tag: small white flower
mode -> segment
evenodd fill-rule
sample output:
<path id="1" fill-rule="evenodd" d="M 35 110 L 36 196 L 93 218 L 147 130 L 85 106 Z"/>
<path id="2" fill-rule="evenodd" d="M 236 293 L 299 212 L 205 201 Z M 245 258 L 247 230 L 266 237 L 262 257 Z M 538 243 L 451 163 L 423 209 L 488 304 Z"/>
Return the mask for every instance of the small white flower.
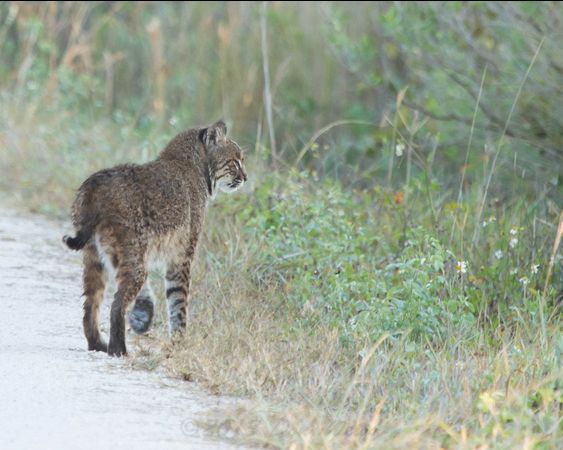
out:
<path id="1" fill-rule="evenodd" d="M 458 261 L 455 268 L 458 273 L 465 274 L 467 271 L 467 262 L 465 261 Z"/>
<path id="2" fill-rule="evenodd" d="M 498 250 L 494 252 L 494 256 L 498 259 L 501 259 L 503 257 L 503 253 L 502 250 Z"/>
<path id="3" fill-rule="evenodd" d="M 512 236 L 516 236 L 518 234 L 518 230 L 514 228 L 513 227 L 510 231 L 510 235 Z"/>
<path id="4" fill-rule="evenodd" d="M 397 157 L 401 157 L 403 154 L 404 148 L 405 148 L 403 144 L 399 142 L 398 144 L 397 142 L 395 149 L 395 153 Z"/>
<path id="5" fill-rule="evenodd" d="M 482 222 L 482 226 L 485 227 L 486 227 L 490 224 L 496 221 L 496 218 L 494 216 L 490 216 L 490 217 Z"/>
<path id="6" fill-rule="evenodd" d="M 515 248 L 518 243 L 518 239 L 516 238 L 511 238 L 509 242 L 510 249 L 511 248 Z"/>
<path id="7" fill-rule="evenodd" d="M 533 264 L 531 267 L 531 273 L 533 274 L 537 274 L 539 270 L 539 265 L 537 264 Z"/>
<path id="8" fill-rule="evenodd" d="M 528 285 L 529 283 L 529 279 L 526 277 L 521 277 L 519 280 L 519 281 L 524 287 Z"/>
<path id="9" fill-rule="evenodd" d="M 516 268 L 512 268 L 514 269 L 511 269 L 509 273 L 511 274 L 509 275 L 515 275 L 517 273 L 517 269 Z"/>
<path id="10" fill-rule="evenodd" d="M 169 124 L 173 127 L 175 127 L 176 126 L 178 122 L 178 118 L 176 116 L 172 116 L 169 120 Z"/>

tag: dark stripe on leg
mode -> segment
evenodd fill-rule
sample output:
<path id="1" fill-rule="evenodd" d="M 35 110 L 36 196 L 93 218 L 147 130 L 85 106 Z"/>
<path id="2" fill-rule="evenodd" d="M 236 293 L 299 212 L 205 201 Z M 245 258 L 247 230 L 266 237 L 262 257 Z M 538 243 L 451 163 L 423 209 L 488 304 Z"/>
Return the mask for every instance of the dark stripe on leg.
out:
<path id="1" fill-rule="evenodd" d="M 186 291 L 183 287 L 179 286 L 174 286 L 176 287 L 171 287 L 166 290 L 166 297 L 169 298 L 173 293 L 178 292 L 183 293 L 181 294 L 186 295 Z"/>
<path id="2" fill-rule="evenodd" d="M 177 299 L 173 301 L 170 305 L 170 309 L 171 311 L 175 311 L 175 310 L 186 302 L 186 299 L 182 298 L 181 299 Z"/>

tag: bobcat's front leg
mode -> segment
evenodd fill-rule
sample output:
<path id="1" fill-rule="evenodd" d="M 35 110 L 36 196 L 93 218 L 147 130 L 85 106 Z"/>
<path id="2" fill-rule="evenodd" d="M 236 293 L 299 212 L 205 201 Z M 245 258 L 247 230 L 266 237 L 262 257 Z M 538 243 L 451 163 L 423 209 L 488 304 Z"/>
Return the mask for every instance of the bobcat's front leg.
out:
<path id="1" fill-rule="evenodd" d="M 169 330 L 171 337 L 179 332 L 184 332 L 186 328 L 187 306 L 190 285 L 191 259 L 181 264 L 169 266 L 165 279 L 166 294 L 169 316 Z"/>
<path id="2" fill-rule="evenodd" d="M 202 216 L 194 216 L 192 220 L 191 234 L 187 242 L 183 259 L 179 262 L 173 263 L 168 266 L 165 278 L 166 293 L 169 316 L 169 329 L 171 337 L 186 330 L 187 307 L 191 278 L 191 273 L 192 263 L 196 253 L 196 248 L 201 230 Z"/>

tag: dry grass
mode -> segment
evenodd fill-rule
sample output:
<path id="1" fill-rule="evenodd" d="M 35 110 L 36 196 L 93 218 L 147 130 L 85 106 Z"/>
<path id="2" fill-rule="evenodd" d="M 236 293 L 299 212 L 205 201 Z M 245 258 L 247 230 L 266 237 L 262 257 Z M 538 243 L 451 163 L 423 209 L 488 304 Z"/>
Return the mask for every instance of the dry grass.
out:
<path id="1" fill-rule="evenodd" d="M 205 284 L 193 295 L 208 299 L 193 305 L 188 334 L 173 347 L 164 342 L 160 361 L 174 374 L 186 380 L 200 382 L 213 393 L 242 396 L 252 400 L 241 407 L 209 418 L 205 425 L 220 434 L 233 431 L 248 443 L 275 448 L 329 449 L 358 448 L 402 449 L 407 448 L 536 448 L 531 444 L 545 442 L 540 448 L 557 448 L 561 441 L 559 417 L 560 393 L 554 386 L 558 373 L 556 356 L 553 350 L 558 330 L 549 329 L 551 338 L 543 349 L 538 338 L 521 329 L 514 333 L 498 331 L 495 345 L 476 342 L 452 341 L 439 346 L 428 344 L 412 349 L 405 339 L 392 340 L 388 335 L 369 348 L 342 348 L 334 331 L 329 329 L 293 330 L 291 318 L 271 293 L 257 294 L 227 286 L 207 293 Z M 137 363 L 155 365 L 156 354 L 137 355 Z"/>
<path id="2" fill-rule="evenodd" d="M 187 335 L 173 346 L 164 337 L 156 351 L 136 355 L 134 365 L 148 367 L 162 364 L 179 378 L 200 383 L 213 393 L 233 395 L 248 399 L 235 409 L 219 411 L 205 420 L 203 424 L 217 434 L 235 435 L 249 444 L 282 449 L 447 449 L 557 449 L 563 443 L 561 431 L 561 373 L 559 356 L 561 340 L 557 323 L 548 324 L 546 341 L 537 329 L 525 325 L 497 330 L 490 336 L 476 328 L 471 336 L 451 328 L 445 341 L 413 343 L 407 335 L 383 335 L 376 343 L 359 340 L 351 344 L 341 342 L 334 328 L 323 326 L 312 328 L 300 326 L 299 313 L 285 301 L 283 292 L 271 286 L 257 285 L 253 272 L 251 245 L 233 237 L 237 233 L 217 208 L 210 217 L 208 234 L 201 250 L 190 309 L 191 315 Z"/>

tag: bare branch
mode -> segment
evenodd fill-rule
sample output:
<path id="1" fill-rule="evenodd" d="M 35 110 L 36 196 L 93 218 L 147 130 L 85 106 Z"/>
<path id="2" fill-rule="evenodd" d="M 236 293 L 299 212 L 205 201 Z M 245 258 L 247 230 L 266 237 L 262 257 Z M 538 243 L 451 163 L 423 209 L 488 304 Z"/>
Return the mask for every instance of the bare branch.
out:
<path id="1" fill-rule="evenodd" d="M 263 65 L 264 81 L 264 100 L 267 120 L 273 161 L 276 162 L 278 158 L 277 152 L 275 135 L 273 123 L 272 106 L 272 98 L 270 86 L 270 78 L 268 56 L 267 31 L 267 1 L 264 1 L 262 6 L 261 15 L 261 45 Z"/>

